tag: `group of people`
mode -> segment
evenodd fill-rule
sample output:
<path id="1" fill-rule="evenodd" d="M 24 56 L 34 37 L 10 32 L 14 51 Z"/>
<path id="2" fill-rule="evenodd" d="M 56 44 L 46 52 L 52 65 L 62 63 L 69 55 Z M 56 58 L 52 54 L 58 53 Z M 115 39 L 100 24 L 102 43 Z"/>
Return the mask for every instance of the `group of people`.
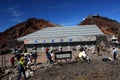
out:
<path id="1" fill-rule="evenodd" d="M 90 59 L 87 53 L 88 52 L 86 52 L 84 47 L 82 47 L 78 50 L 80 50 L 79 55 L 78 54 L 80 61 L 89 61 Z M 112 48 L 112 58 L 109 57 L 111 61 L 118 60 L 117 58 L 119 51 L 118 53 L 118 48 L 114 46 Z M 96 52 L 99 57 L 100 55 L 100 46 L 97 46 L 96 48 Z M 95 55 L 95 51 L 93 51 L 92 50 L 92 54 L 94 52 Z M 105 58 L 106 58 L 106 57 L 105 56 Z"/>
<path id="2" fill-rule="evenodd" d="M 24 78 L 26 80 L 27 80 L 26 71 L 26 70 L 30 69 L 28 70 L 33 71 L 31 68 L 32 63 L 35 67 L 37 66 L 36 62 L 38 54 L 37 56 L 37 52 L 35 48 L 34 47 L 31 53 L 26 52 L 22 53 L 18 53 L 16 50 L 16 54 L 15 52 L 14 56 L 12 56 L 10 60 L 12 68 L 13 67 L 15 67 L 15 61 L 17 63 L 16 66 L 17 64 L 18 76 L 18 80 L 20 80 L 22 76 L 21 76 L 23 72 Z"/>
<path id="3" fill-rule="evenodd" d="M 78 56 L 80 61 L 85 61 L 90 62 L 91 61 L 89 56 L 88 55 L 87 50 L 86 52 L 86 47 L 81 47 L 79 50 Z M 52 51 L 50 51 L 47 47 L 46 51 L 46 55 L 48 60 L 48 63 L 52 64 L 51 63 L 53 62 L 52 58 L 53 56 Z M 113 47 L 112 50 L 112 54 L 113 60 L 117 60 L 118 51 L 117 47 Z M 101 52 L 100 46 L 97 45 L 96 48 L 96 52 L 97 56 L 100 56 L 100 50 Z M 92 54 L 95 54 L 95 50 L 94 53 Z M 62 49 L 61 50 L 62 52 Z M 93 52 L 93 51 L 92 50 L 92 52 Z"/>
<path id="4" fill-rule="evenodd" d="M 12 56 L 10 60 L 11 62 L 11 66 L 15 66 L 15 63 L 14 63 L 16 59 L 17 63 L 18 75 L 18 80 L 20 80 L 21 76 L 21 73 L 23 73 L 25 80 L 27 80 L 26 74 L 25 73 L 26 69 L 30 69 L 32 72 L 31 66 L 32 62 L 35 66 L 37 66 L 36 62 L 38 54 L 37 56 L 37 52 L 35 48 L 33 48 L 32 52 L 28 54 L 25 53 L 24 55 L 19 52 L 16 52 L 15 56 Z M 80 61 L 85 61 L 90 62 L 90 58 L 87 53 L 86 50 L 86 48 L 82 47 L 79 49 L 80 51 L 78 55 Z M 54 62 L 54 58 L 53 60 L 54 57 L 54 53 L 53 50 L 49 50 L 49 48 L 46 48 L 46 52 L 47 64 L 49 65 L 53 63 Z M 116 57 L 118 53 L 117 48 L 113 47 L 113 59 L 116 60 L 117 58 Z M 98 52 L 98 56 L 99 56 L 99 52 L 100 50 L 101 49 L 97 48 Z M 62 52 L 62 47 L 61 50 Z"/>

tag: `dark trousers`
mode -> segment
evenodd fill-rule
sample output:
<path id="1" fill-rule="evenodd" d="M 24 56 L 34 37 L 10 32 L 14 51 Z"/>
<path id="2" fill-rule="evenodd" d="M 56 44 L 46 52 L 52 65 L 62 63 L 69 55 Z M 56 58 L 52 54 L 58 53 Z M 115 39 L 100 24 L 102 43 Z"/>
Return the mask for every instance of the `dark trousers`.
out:
<path id="1" fill-rule="evenodd" d="M 24 76 L 24 80 L 27 80 L 25 72 L 25 70 L 23 71 L 18 70 L 18 80 L 21 80 L 22 72 Z"/>
<path id="2" fill-rule="evenodd" d="M 117 54 L 115 52 L 113 55 L 114 60 L 118 58 L 116 58 Z"/>
<path id="3" fill-rule="evenodd" d="M 34 65 L 37 66 L 36 60 L 38 59 L 34 58 Z"/>

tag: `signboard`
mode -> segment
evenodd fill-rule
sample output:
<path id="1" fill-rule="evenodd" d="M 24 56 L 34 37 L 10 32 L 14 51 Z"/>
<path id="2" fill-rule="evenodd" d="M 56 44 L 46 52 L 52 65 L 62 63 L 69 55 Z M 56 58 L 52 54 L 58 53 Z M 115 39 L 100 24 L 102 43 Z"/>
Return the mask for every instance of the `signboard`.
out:
<path id="1" fill-rule="evenodd" d="M 30 40 L 24 40 L 24 44 L 29 44 L 30 42 Z"/>
<path id="2" fill-rule="evenodd" d="M 72 57 L 72 51 L 61 51 L 53 53 L 55 54 L 55 60 L 66 59 L 71 59 Z"/>

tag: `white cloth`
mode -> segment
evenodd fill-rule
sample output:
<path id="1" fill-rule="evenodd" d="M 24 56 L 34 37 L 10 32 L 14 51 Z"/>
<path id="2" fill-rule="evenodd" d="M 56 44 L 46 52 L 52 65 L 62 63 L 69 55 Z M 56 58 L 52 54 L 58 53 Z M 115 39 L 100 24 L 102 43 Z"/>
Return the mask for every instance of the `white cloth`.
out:
<path id="1" fill-rule="evenodd" d="M 86 51 L 83 51 L 79 53 L 79 57 L 81 58 L 82 57 L 86 58 L 87 56 L 85 52 Z"/>
<path id="2" fill-rule="evenodd" d="M 113 51 L 113 55 L 116 51 L 117 53 L 117 48 L 114 48 Z"/>

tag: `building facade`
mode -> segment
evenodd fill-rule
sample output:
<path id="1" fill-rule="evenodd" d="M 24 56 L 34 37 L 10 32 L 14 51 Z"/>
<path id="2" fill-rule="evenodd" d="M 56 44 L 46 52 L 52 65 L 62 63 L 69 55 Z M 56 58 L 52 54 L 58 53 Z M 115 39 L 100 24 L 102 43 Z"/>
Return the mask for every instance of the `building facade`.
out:
<path id="1" fill-rule="evenodd" d="M 73 26 L 69 27 L 65 26 L 61 27 L 51 27 L 45 28 L 30 34 L 23 37 L 16 39 L 19 41 L 24 41 L 24 43 L 29 52 L 34 47 L 36 47 L 38 51 L 40 51 L 44 52 L 45 50 L 45 48 L 55 49 L 60 50 L 58 49 L 63 48 L 63 50 L 70 50 L 75 48 L 80 45 L 84 46 L 87 45 L 91 45 L 96 44 L 97 38 L 95 37 L 104 36 L 104 33 L 95 25 L 83 25 L 81 26 Z"/>

